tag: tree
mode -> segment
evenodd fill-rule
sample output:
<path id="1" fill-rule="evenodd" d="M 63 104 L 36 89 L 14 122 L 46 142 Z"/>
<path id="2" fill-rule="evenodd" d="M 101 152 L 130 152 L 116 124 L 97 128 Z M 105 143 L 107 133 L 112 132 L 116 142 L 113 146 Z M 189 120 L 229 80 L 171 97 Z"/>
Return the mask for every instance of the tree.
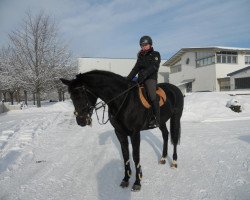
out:
<path id="1" fill-rule="evenodd" d="M 4 48 L 4 46 L 1 50 L 0 55 L 0 89 L 3 93 L 4 95 L 4 99 L 6 102 L 6 93 L 10 93 L 9 94 L 12 106 L 14 102 L 14 95 L 15 91 L 18 95 L 21 86 L 17 76 L 16 77 L 16 73 L 18 73 L 15 67 L 17 66 L 17 61 L 10 47 Z"/>
<path id="2" fill-rule="evenodd" d="M 37 107 L 41 107 L 41 93 L 50 90 L 55 87 L 54 85 L 55 81 L 55 77 L 63 71 L 67 71 L 72 65 L 72 57 L 68 50 L 67 46 L 63 44 L 63 42 L 59 40 L 58 33 L 58 29 L 54 21 L 47 15 L 42 12 L 35 16 L 32 15 L 31 12 L 27 12 L 22 24 L 21 24 L 20 28 L 12 32 L 9 36 L 12 46 L 12 50 L 16 61 L 14 64 L 16 65 L 15 69 L 19 72 L 16 75 L 19 82 L 25 89 L 25 91 L 31 92 L 36 95 Z"/>

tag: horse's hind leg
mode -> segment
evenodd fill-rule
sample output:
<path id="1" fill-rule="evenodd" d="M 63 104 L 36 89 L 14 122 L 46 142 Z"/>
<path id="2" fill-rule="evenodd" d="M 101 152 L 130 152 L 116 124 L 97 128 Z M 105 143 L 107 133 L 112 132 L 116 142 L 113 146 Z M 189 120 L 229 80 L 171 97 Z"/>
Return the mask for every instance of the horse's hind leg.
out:
<path id="1" fill-rule="evenodd" d="M 120 143 L 123 157 L 124 161 L 124 168 L 125 172 L 124 173 L 124 177 L 120 185 L 123 188 L 128 187 L 129 183 L 129 179 L 131 175 L 131 170 L 129 158 L 129 154 L 128 139 L 127 135 L 123 134 L 116 130 L 115 131 L 115 132 Z"/>
<path id="2" fill-rule="evenodd" d="M 136 133 L 133 133 L 132 137 L 131 135 L 131 140 L 133 151 L 133 159 L 135 164 L 136 172 L 136 180 L 132 188 L 132 191 L 139 191 L 141 189 L 141 185 L 140 182 L 142 178 L 142 172 L 140 162 L 140 132 Z"/>
<path id="3" fill-rule="evenodd" d="M 171 168 L 177 168 L 177 144 L 174 144 L 174 148 L 173 157 L 173 161 L 171 165 Z"/>
<path id="4" fill-rule="evenodd" d="M 167 128 L 166 123 L 160 124 L 160 127 L 159 127 L 162 133 L 163 141 L 163 149 L 162 156 L 159 162 L 160 164 L 164 164 L 166 163 L 166 159 L 168 151 L 168 137 L 169 133 Z"/>
<path id="5" fill-rule="evenodd" d="M 173 157 L 173 161 L 171 165 L 172 168 L 177 168 L 177 144 L 178 144 L 180 140 L 181 128 L 180 122 L 181 114 L 183 113 L 174 113 L 170 120 L 170 131 L 172 144 L 174 145 Z"/>

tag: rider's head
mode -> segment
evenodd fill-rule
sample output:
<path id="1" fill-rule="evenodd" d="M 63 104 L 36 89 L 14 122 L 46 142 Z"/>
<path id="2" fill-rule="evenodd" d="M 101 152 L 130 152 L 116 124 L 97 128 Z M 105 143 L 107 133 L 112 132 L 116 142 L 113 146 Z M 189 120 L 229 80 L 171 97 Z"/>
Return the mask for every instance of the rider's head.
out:
<path id="1" fill-rule="evenodd" d="M 151 37 L 149 36 L 142 36 L 140 39 L 140 45 L 143 51 L 144 50 L 149 50 L 151 47 L 153 42 L 152 41 Z"/>

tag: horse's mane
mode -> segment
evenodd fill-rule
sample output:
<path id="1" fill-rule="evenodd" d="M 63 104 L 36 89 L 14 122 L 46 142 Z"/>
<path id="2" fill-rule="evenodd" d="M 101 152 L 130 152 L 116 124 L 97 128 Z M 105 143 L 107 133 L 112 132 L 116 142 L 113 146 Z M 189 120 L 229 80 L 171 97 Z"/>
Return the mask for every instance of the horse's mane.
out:
<path id="1" fill-rule="evenodd" d="M 84 73 L 80 73 L 76 75 L 76 78 L 72 80 L 70 86 L 69 85 L 69 89 L 71 92 L 74 88 L 82 86 L 83 84 L 91 87 L 92 86 L 108 84 L 114 86 L 117 88 L 123 89 L 127 87 L 128 86 L 128 82 L 126 78 L 120 75 L 109 71 L 101 70 L 93 70 Z"/>
<path id="2" fill-rule="evenodd" d="M 126 78 L 120 75 L 113 72 L 102 70 L 94 70 L 90 71 L 76 75 L 76 80 L 82 81 L 80 80 L 86 80 L 86 81 L 91 78 L 93 78 L 93 76 L 103 76 L 111 78 L 113 81 L 117 81 L 121 83 L 127 83 L 127 82 Z"/>

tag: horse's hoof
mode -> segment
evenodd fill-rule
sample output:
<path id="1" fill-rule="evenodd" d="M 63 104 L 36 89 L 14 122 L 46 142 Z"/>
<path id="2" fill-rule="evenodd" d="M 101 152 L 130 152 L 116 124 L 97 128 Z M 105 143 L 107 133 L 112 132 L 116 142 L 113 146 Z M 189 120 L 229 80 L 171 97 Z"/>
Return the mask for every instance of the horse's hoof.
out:
<path id="1" fill-rule="evenodd" d="M 161 158 L 159 162 L 159 164 L 165 164 L 166 162 L 165 158 Z"/>
<path id="2" fill-rule="evenodd" d="M 120 185 L 120 187 L 125 188 L 129 186 L 129 182 L 123 181 L 122 181 Z"/>
<path id="3" fill-rule="evenodd" d="M 174 160 L 171 165 L 171 167 L 172 169 L 176 169 L 177 167 L 177 162 Z"/>
<path id="4" fill-rule="evenodd" d="M 131 190 L 132 191 L 136 192 L 140 191 L 141 187 L 141 185 L 136 185 L 134 184 Z"/>

